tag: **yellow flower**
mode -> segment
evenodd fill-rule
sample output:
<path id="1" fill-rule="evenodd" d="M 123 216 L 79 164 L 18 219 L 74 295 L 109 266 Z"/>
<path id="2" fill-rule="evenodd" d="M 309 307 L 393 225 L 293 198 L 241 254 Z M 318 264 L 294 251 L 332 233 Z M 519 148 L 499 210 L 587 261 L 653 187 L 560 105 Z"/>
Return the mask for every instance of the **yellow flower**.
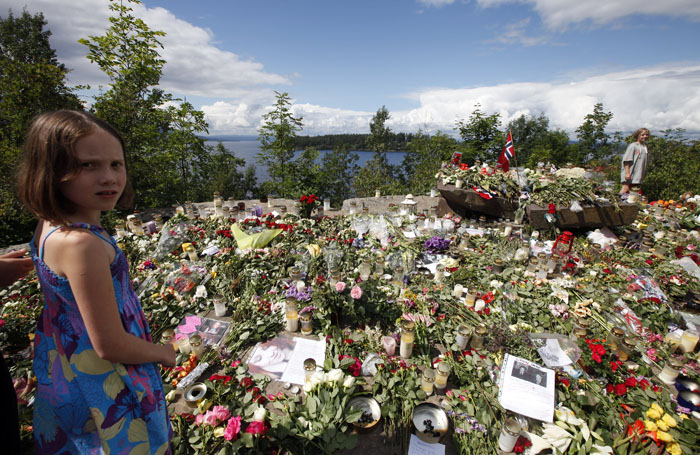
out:
<path id="1" fill-rule="evenodd" d="M 673 439 L 670 433 L 668 433 L 664 431 L 657 431 L 657 438 L 662 441 L 667 442 L 671 442 Z"/>
<path id="2" fill-rule="evenodd" d="M 648 418 L 653 420 L 660 419 L 661 417 L 664 413 L 663 409 L 656 403 L 653 403 L 650 409 L 648 410 L 647 410 L 646 414 Z"/>
<path id="3" fill-rule="evenodd" d="M 654 422 L 649 420 L 645 420 L 644 422 L 646 431 L 651 432 L 656 431 L 658 430 L 657 426 Z"/>
<path id="4" fill-rule="evenodd" d="M 664 431 L 668 431 L 669 427 L 668 426 L 663 420 L 660 419 L 656 421 L 656 424 L 659 430 Z"/>
<path id="5" fill-rule="evenodd" d="M 662 418 L 663 422 L 669 427 L 674 428 L 677 426 L 677 422 L 671 415 L 667 414 L 665 414 Z"/>
<path id="6" fill-rule="evenodd" d="M 679 414 L 680 419 L 683 420 L 689 419 L 689 417 L 685 414 Z"/>
<path id="7" fill-rule="evenodd" d="M 672 455 L 680 455 L 682 454 L 682 450 L 678 442 L 671 442 L 666 445 L 666 449 L 669 454 Z"/>
<path id="8" fill-rule="evenodd" d="M 215 428 L 213 433 L 215 437 L 219 438 L 223 437 L 225 432 L 225 428 L 223 427 L 218 427 L 216 428 Z"/>

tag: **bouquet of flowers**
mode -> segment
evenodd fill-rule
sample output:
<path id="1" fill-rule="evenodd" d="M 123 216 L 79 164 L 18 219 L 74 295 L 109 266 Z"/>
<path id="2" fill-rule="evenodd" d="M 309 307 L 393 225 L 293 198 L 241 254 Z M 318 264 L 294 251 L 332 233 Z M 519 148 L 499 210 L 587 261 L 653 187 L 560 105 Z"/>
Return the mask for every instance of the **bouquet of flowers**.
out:
<path id="1" fill-rule="evenodd" d="M 310 218 L 311 214 L 320 204 L 320 202 L 317 196 L 313 194 L 309 195 L 304 195 L 300 197 L 299 204 L 299 216 L 303 218 Z"/>

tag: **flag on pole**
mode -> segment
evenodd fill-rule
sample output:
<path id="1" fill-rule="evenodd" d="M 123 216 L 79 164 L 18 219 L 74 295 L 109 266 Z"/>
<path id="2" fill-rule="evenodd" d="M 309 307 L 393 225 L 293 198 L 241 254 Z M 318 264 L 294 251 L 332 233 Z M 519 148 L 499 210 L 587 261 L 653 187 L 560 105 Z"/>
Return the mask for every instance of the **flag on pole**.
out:
<path id="1" fill-rule="evenodd" d="M 498 163 L 504 172 L 509 172 L 510 160 L 514 158 L 514 148 L 512 140 L 511 132 L 509 130 L 507 138 L 507 141 L 498 160 Z"/>

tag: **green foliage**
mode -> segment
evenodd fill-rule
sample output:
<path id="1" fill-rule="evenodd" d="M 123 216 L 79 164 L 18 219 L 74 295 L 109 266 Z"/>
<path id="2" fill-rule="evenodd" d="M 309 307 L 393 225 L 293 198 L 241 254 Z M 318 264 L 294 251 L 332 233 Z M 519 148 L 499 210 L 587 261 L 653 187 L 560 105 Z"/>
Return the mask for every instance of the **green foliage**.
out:
<path id="1" fill-rule="evenodd" d="M 676 199 L 685 192 L 700 194 L 700 181 L 698 177 L 700 173 L 700 161 L 698 157 L 700 150 L 700 141 L 689 142 L 681 138 L 682 130 L 663 130 L 663 137 L 652 136 L 647 142 L 648 156 L 647 172 L 642 184 L 642 191 L 650 200 L 665 199 Z M 616 169 L 617 173 L 615 180 L 619 180 L 619 162 Z"/>
<path id="2" fill-rule="evenodd" d="M 159 55 L 161 31 L 153 31 L 140 19 L 131 14 L 132 8 L 111 2 L 110 8 L 115 15 L 109 19 L 111 24 L 103 36 L 93 36 L 79 41 L 88 47 L 88 59 L 97 64 L 110 79 L 109 90 L 95 97 L 93 108 L 96 115 L 102 118 L 119 130 L 125 141 L 127 160 L 138 203 L 145 206 L 166 206 L 177 201 L 199 200 L 210 195 L 209 172 L 211 166 L 209 152 L 198 134 L 208 131 L 203 112 L 195 110 L 191 104 L 186 102 L 176 105 L 168 104 L 179 100 L 157 88 L 165 61 Z"/>
<path id="3" fill-rule="evenodd" d="M 405 156 L 401 166 L 402 176 L 405 182 L 407 192 L 414 194 L 424 194 L 435 186 L 435 177 L 443 162 L 449 161 L 455 151 L 463 152 L 462 146 L 453 138 L 439 131 L 433 136 L 420 131 L 409 144 L 409 150 Z"/>
<path id="4" fill-rule="evenodd" d="M 65 108 L 79 109 L 81 104 L 70 88 L 65 85 L 65 78 L 68 70 L 57 61 L 55 54 L 49 43 L 50 31 L 43 29 L 47 24 L 41 12 L 33 16 L 25 11 L 17 18 L 10 12 L 6 18 L 0 18 L 0 236 L 8 244 L 16 244 L 28 241 L 31 236 L 35 220 L 29 213 L 25 211 L 15 195 L 13 176 L 21 154 L 21 149 L 25 134 L 33 117 L 42 112 Z"/>
<path id="5" fill-rule="evenodd" d="M 519 164 L 534 168 L 538 162 L 550 162 L 560 166 L 569 161 L 568 155 L 571 151 L 568 135 L 562 130 L 549 130 L 549 118 L 542 113 L 538 117 L 522 115 L 508 124 L 507 130 L 511 131 L 516 151 L 516 157 Z"/>
<path id="6" fill-rule="evenodd" d="M 605 112 L 602 103 L 595 103 L 593 113 L 586 115 L 583 123 L 576 130 L 579 141 L 577 145 L 578 152 L 578 156 L 574 163 L 581 162 L 585 163 L 595 160 L 600 160 L 609 156 L 613 150 L 613 146 L 610 135 L 604 131 L 613 116 L 612 112 Z"/>
<path id="7" fill-rule="evenodd" d="M 373 117 L 370 123 L 370 135 L 367 140 L 367 144 L 375 153 L 358 172 L 353 182 L 354 193 L 358 197 L 368 197 L 374 194 L 375 190 L 379 189 L 385 194 L 393 194 L 402 190 L 401 185 L 397 177 L 397 170 L 388 161 L 386 153 L 392 148 L 392 132 L 385 124 L 390 117 L 389 111 L 383 105 Z"/>
<path id="8" fill-rule="evenodd" d="M 275 194 L 281 197 L 295 197 L 298 190 L 294 180 L 298 175 L 289 167 L 294 158 L 296 134 L 303 126 L 301 117 L 294 117 L 291 111 L 291 101 L 287 93 L 275 92 L 277 99 L 273 110 L 263 116 L 264 125 L 259 129 L 259 139 L 261 143 L 261 150 L 258 156 L 258 163 L 265 166 L 270 177 L 269 181 L 263 184 L 264 190 L 271 194 Z M 308 155 L 303 159 L 308 163 Z"/>
<path id="9" fill-rule="evenodd" d="M 462 157 L 462 161 L 471 162 L 477 157 L 482 160 L 491 161 L 496 161 L 505 142 L 505 136 L 499 129 L 501 122 L 499 113 L 488 115 L 481 111 L 481 105 L 477 103 L 474 110 L 468 120 L 458 120 L 456 123 L 456 128 L 464 142 L 466 149 L 465 156 Z"/>
<path id="10" fill-rule="evenodd" d="M 358 170 L 357 163 L 358 155 L 350 152 L 347 146 L 340 145 L 322 156 L 322 170 L 320 180 L 321 195 L 330 199 L 333 205 L 340 206 L 344 200 L 350 198 L 352 193 L 351 181 Z"/>
<path id="11" fill-rule="evenodd" d="M 245 166 L 245 159 L 236 157 L 234 153 L 225 148 L 220 141 L 214 149 L 210 151 L 211 158 L 210 165 L 208 170 L 209 178 L 207 193 L 212 195 L 214 191 L 219 191 L 223 197 L 232 197 L 236 199 L 245 199 L 247 194 L 257 194 L 257 180 L 254 167 L 250 164 L 242 173 L 238 168 Z"/>

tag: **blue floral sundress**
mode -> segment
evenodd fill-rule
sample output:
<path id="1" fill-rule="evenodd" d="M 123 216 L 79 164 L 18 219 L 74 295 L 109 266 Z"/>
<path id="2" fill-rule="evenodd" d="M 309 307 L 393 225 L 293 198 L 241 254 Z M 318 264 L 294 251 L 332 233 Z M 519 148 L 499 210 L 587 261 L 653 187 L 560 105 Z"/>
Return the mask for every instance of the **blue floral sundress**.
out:
<path id="1" fill-rule="evenodd" d="M 155 362 L 137 365 L 116 363 L 101 359 L 94 350 L 67 279 L 56 274 L 43 262 L 43 251 L 46 238 L 61 227 L 49 231 L 38 252 L 33 238 L 30 245 L 31 252 L 45 300 L 44 306 L 38 321 L 34 343 L 34 370 L 37 380 L 34 407 L 34 433 L 36 454 L 170 454 L 169 441 L 172 435 L 159 367 Z M 69 227 L 87 229 L 113 246 L 117 254 L 110 267 L 119 313 L 126 332 L 151 342 L 151 334 L 144 314 L 130 281 L 126 258 L 115 242 L 101 227 L 84 224 L 74 224 Z"/>

